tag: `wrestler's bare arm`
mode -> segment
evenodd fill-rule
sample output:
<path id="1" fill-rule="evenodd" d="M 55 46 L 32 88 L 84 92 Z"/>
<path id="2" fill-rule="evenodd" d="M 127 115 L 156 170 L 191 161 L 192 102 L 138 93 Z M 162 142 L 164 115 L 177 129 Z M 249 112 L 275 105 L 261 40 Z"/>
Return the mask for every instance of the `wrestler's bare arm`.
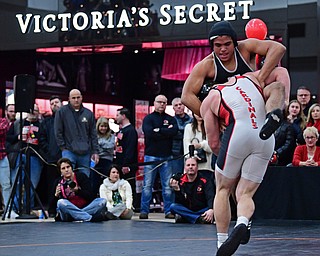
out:
<path id="1" fill-rule="evenodd" d="M 248 60 L 252 54 L 258 54 L 265 57 L 264 64 L 260 71 L 258 78 L 260 84 L 264 86 L 264 82 L 272 71 L 280 62 L 282 58 L 286 51 L 286 47 L 280 43 L 270 40 L 260 40 L 250 38 L 252 39 L 247 39 L 239 42 L 239 50 L 246 60 Z"/>
<path id="2" fill-rule="evenodd" d="M 212 55 L 210 55 L 195 65 L 193 69 L 184 84 L 181 97 L 182 103 L 188 107 L 191 111 L 200 116 L 200 108 L 201 102 L 198 98 L 197 95 L 200 91 L 206 77 L 214 77 L 214 67 Z"/>
<path id="3" fill-rule="evenodd" d="M 204 121 L 205 128 L 207 137 L 208 143 L 211 149 L 214 154 L 218 155 L 219 150 L 220 146 L 220 129 L 218 115 L 218 111 L 221 99 L 218 91 L 212 90 L 209 94 L 204 100 L 201 105 L 200 112 L 201 115 Z"/>

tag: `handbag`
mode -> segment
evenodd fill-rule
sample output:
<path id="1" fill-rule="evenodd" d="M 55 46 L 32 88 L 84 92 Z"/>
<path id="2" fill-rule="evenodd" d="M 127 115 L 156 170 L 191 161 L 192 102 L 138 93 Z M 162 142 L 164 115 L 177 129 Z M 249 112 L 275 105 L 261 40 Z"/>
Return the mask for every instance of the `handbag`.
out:
<path id="1" fill-rule="evenodd" d="M 204 149 L 200 148 L 199 149 L 195 149 L 194 151 L 195 155 L 197 158 L 197 162 L 199 163 L 203 163 L 207 162 L 206 151 Z M 193 138 L 191 141 L 192 144 L 193 140 L 197 140 L 198 144 L 199 142 L 200 141 L 196 138 Z"/>

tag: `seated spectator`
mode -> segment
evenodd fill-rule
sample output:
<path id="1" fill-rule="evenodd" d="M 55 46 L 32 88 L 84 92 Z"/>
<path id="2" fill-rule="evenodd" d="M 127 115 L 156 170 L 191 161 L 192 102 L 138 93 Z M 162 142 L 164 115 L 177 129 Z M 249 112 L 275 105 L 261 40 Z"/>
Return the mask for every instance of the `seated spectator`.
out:
<path id="1" fill-rule="evenodd" d="M 287 119 L 284 119 L 279 127 L 274 134 L 275 136 L 275 146 L 273 155 L 270 162 L 271 165 L 285 166 L 292 162 L 293 155 L 296 145 L 296 139 L 293 126 L 292 125 Z"/>
<path id="2" fill-rule="evenodd" d="M 304 140 L 305 138 L 306 145 L 298 145 L 295 150 L 293 159 L 292 164 L 294 166 L 320 166 L 320 147 L 316 146 L 316 143 L 319 137 L 319 133 L 317 129 L 314 127 L 308 127 L 304 130 L 303 134 Z"/>
<path id="3" fill-rule="evenodd" d="M 104 179 L 103 183 L 100 187 L 100 197 L 106 199 L 107 203 L 107 210 L 108 208 L 107 217 L 109 219 L 125 219 L 127 220 L 132 218 L 133 214 L 132 205 L 133 199 L 131 186 L 130 186 L 129 182 L 121 178 L 122 172 L 120 167 L 114 164 L 110 167 L 109 171 L 108 178 Z"/>
<path id="4" fill-rule="evenodd" d="M 318 132 L 320 132 L 320 104 L 316 103 L 312 105 L 309 110 L 307 119 L 307 123 L 306 127 L 308 127 L 315 126 L 313 127 L 317 128 Z M 320 141 L 318 141 L 317 144 L 317 146 L 320 146 Z"/>
<path id="5" fill-rule="evenodd" d="M 91 190 L 90 179 L 84 173 L 76 172 L 78 173 L 73 172 L 72 162 L 67 158 L 62 158 L 58 160 L 57 165 L 61 173 L 61 178 L 57 179 L 55 183 L 55 197 L 58 201 L 57 202 L 57 213 L 56 220 L 67 221 L 81 221 L 85 222 L 92 221 L 101 221 L 105 219 L 106 205 L 106 200 L 103 198 L 94 198 L 93 194 Z"/>
<path id="6" fill-rule="evenodd" d="M 214 195 L 214 191 L 213 184 L 206 178 L 200 173 L 198 173 L 198 165 L 197 161 L 195 157 L 191 157 L 186 160 L 184 169 L 185 173 L 180 177 L 176 176 L 170 179 L 170 187 L 174 190 L 175 196 L 175 203 L 171 203 L 170 209 L 171 213 L 176 215 L 175 216 L 176 223 L 188 222 L 189 223 L 204 223 L 208 224 L 213 223 L 214 218 L 213 203 Z"/>
<path id="7" fill-rule="evenodd" d="M 305 144 L 305 142 L 303 138 L 303 130 L 305 129 L 306 125 L 306 117 L 303 112 L 302 107 L 298 100 L 291 100 L 287 108 L 287 120 L 291 123 L 294 130 L 295 135 L 297 144 Z"/>

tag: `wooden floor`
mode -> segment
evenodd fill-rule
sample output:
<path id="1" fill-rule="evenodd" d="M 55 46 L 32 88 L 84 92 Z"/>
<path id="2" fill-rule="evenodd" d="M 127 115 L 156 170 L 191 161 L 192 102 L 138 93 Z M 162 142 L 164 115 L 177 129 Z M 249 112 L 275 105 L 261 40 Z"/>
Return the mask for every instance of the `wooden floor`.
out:
<path id="1" fill-rule="evenodd" d="M 12 220 L 0 221 L 0 255 L 7 256 L 14 256 L 21 255 L 25 256 L 74 255 L 88 255 L 119 256 L 127 255 L 134 256 L 199 256 L 216 255 L 216 231 L 214 225 L 186 224 L 175 224 L 173 220 L 164 219 L 163 213 L 149 214 L 149 220 L 139 220 L 136 213 L 132 221 L 122 221 L 118 220 L 99 223 L 55 223 L 52 219 L 44 220 Z M 246 245 L 241 245 L 235 255 L 257 256 L 264 255 L 268 256 L 273 255 L 320 255 L 320 221 L 255 220 L 252 226 L 251 241 Z"/>

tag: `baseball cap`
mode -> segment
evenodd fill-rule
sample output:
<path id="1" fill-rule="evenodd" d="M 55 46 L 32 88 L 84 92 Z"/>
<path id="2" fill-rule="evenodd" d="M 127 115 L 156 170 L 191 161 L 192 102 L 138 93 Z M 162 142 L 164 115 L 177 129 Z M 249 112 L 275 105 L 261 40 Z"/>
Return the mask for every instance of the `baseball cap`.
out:
<path id="1" fill-rule="evenodd" d="M 213 48 L 213 40 L 219 36 L 224 36 L 222 35 L 230 36 L 234 44 L 234 46 L 236 46 L 238 45 L 237 40 L 237 35 L 235 31 L 230 22 L 226 21 L 219 21 L 213 25 L 209 33 L 209 43 L 212 48 Z"/>

